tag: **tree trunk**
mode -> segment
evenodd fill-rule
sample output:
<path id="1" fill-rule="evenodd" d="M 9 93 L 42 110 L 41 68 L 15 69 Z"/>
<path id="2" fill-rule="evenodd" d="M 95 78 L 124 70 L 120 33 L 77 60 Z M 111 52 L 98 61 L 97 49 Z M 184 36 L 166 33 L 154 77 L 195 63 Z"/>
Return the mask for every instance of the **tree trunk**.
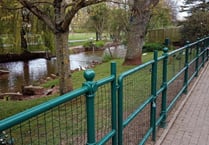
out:
<path id="1" fill-rule="evenodd" d="M 27 41 L 25 37 L 26 37 L 26 33 L 24 29 L 25 28 L 21 28 L 21 33 L 20 31 L 21 39 L 21 48 L 23 49 L 23 53 L 26 53 L 27 51 Z"/>
<path id="2" fill-rule="evenodd" d="M 147 29 L 147 25 L 150 19 L 151 15 L 152 8 L 160 1 L 158 0 L 143 0 L 145 1 L 135 0 L 132 6 L 131 13 L 131 15 L 129 25 L 129 27 L 127 31 L 127 51 L 123 65 L 140 65 L 142 62 L 142 48 L 144 44 L 144 40 L 146 35 Z"/>
<path id="3" fill-rule="evenodd" d="M 149 20 L 149 14 L 146 14 L 146 16 L 143 16 L 142 14 L 138 16 L 137 15 L 133 16 L 132 17 L 130 21 L 130 26 L 128 31 L 127 40 L 127 51 L 123 65 L 138 65 L 142 63 L 142 48 L 144 43 L 144 39 L 146 34 L 146 26 Z"/>
<path id="4" fill-rule="evenodd" d="M 60 32 L 55 34 L 56 48 L 57 66 L 59 78 L 60 93 L 61 95 L 70 91 L 72 91 L 73 87 L 72 84 L 70 68 L 69 54 L 68 47 L 68 36 L 69 32 Z"/>
<path id="5" fill-rule="evenodd" d="M 99 33 L 100 32 L 96 31 L 96 41 L 100 40 L 99 39 Z"/>

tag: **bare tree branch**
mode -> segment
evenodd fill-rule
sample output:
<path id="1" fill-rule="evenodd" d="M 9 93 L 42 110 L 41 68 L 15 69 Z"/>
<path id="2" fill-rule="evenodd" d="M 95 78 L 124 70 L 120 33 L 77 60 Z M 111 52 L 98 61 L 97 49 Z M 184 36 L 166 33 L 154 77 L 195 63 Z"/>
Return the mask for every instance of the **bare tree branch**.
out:
<path id="1" fill-rule="evenodd" d="M 27 0 L 18 0 L 22 5 L 28 9 L 35 15 L 40 19 L 45 22 L 52 31 L 56 30 L 55 29 L 55 25 L 54 24 L 48 15 L 42 11 L 36 6 L 34 5 L 37 5 L 38 2 L 34 3 L 30 2 Z M 51 4 L 50 2 L 49 4 Z"/>
<path id="2" fill-rule="evenodd" d="M 73 0 L 71 4 L 70 2 L 67 6 L 69 6 L 72 8 L 66 13 L 62 26 L 63 30 L 64 30 L 68 29 L 69 25 L 70 24 L 72 19 L 77 12 L 82 8 L 95 4 L 97 4 L 103 2 L 107 2 L 110 0 Z"/>

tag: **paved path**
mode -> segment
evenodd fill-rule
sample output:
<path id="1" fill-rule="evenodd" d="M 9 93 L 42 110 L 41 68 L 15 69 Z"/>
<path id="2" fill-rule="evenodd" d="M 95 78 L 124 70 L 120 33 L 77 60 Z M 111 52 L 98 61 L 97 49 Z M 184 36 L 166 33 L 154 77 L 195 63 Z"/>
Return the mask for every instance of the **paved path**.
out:
<path id="1" fill-rule="evenodd" d="M 205 67 L 196 84 L 191 90 L 192 90 L 185 98 L 185 99 L 180 106 L 181 109 L 177 110 L 176 115 L 175 113 L 174 117 L 162 134 L 160 138 L 156 143 L 156 145 L 209 145 L 209 66 L 205 66 Z"/>

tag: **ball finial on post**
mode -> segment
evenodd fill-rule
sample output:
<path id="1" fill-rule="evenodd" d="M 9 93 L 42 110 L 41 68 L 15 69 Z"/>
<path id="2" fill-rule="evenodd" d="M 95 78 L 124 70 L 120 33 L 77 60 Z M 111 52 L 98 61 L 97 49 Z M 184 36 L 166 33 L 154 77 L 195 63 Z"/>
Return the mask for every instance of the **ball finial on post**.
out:
<path id="1" fill-rule="evenodd" d="M 95 72 L 91 69 L 89 69 L 84 72 L 84 77 L 86 80 L 87 81 L 93 81 L 93 80 L 95 77 Z"/>

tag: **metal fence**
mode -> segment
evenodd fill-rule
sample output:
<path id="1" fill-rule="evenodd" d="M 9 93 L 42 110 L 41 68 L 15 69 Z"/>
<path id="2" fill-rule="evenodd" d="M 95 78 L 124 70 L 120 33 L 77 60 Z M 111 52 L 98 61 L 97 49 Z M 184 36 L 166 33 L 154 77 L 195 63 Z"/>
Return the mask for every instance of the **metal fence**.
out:
<path id="1" fill-rule="evenodd" d="M 87 70 L 83 73 L 86 80 L 82 87 L 64 95 L 7 118 L 0 121 L 0 145 L 81 145 L 85 144 L 92 145 L 98 144 L 99 145 L 105 144 L 110 145 L 126 145 L 145 144 L 149 136 L 155 142 L 157 127 L 166 127 L 166 119 L 175 104 L 182 94 L 187 92 L 189 85 L 194 78 L 198 76 L 198 72 L 208 59 L 209 36 L 193 43 L 189 43 L 183 47 L 169 53 L 166 47 L 162 56 L 158 56 L 158 52 L 155 50 L 153 60 L 125 72 L 116 77 L 116 65 L 113 61 L 111 64 L 111 75 L 98 81 L 93 81 L 95 74 L 93 70 Z"/>

